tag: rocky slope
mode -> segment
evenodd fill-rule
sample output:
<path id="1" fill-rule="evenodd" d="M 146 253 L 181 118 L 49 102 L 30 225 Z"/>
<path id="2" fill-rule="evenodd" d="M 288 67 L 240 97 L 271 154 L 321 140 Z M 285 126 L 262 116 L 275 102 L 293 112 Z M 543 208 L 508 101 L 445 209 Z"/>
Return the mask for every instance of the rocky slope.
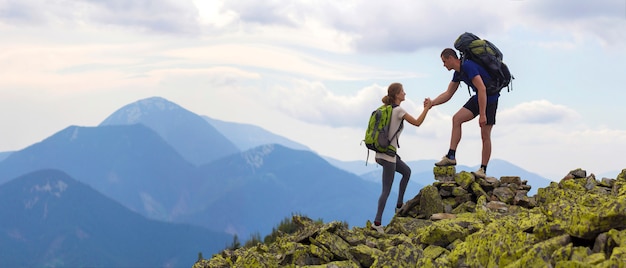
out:
<path id="1" fill-rule="evenodd" d="M 397 213 L 382 234 L 371 229 L 371 223 L 367 222 L 365 227 L 349 227 L 340 222 L 320 223 L 301 216 L 294 216 L 292 220 L 299 226 L 297 231 L 282 236 L 272 243 L 225 251 L 195 263 L 194 268 L 209 267 L 454 267 L 626 267 L 626 168 L 615 178 L 596 179 L 594 175 L 580 169 L 571 171 L 559 182 L 554 182 L 545 188 L 539 188 L 536 195 L 530 197 L 526 195 L 530 187 L 518 177 L 508 177 L 479 179 L 469 172 L 456 172 L 454 167 L 435 167 L 434 172 L 436 182 L 424 188 Z"/>

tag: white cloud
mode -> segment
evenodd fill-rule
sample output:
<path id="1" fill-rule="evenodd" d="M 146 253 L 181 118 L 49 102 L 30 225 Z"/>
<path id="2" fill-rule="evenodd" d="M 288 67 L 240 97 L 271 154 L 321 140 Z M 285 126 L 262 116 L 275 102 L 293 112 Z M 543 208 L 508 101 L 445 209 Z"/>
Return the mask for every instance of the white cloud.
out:
<path id="1" fill-rule="evenodd" d="M 336 127 L 357 126 L 363 125 L 367 120 L 368 115 L 372 110 L 381 105 L 380 99 L 386 94 L 386 88 L 375 85 L 364 89 L 354 96 L 340 96 L 328 90 L 322 83 L 299 80 L 294 82 L 293 87 L 284 87 L 276 88 L 268 98 L 273 99 L 278 108 L 293 117 L 306 122 L 322 125 L 328 125 Z"/>
<path id="2" fill-rule="evenodd" d="M 274 71 L 274 75 L 282 74 L 288 79 L 303 77 L 310 79 L 333 80 L 351 80 L 418 77 L 422 75 L 415 72 L 402 72 L 385 70 L 378 67 L 352 63 L 335 59 L 332 55 L 323 55 L 313 52 L 303 52 L 295 49 L 261 44 L 220 44 L 210 45 L 187 47 L 166 52 L 163 56 L 174 57 L 189 63 L 204 65 L 223 65 L 240 66 L 244 68 L 253 68 L 266 73 Z"/>
<path id="3" fill-rule="evenodd" d="M 33 44 L 21 42 L 16 43 L 0 44 L 0 66 L 3 70 L 2 80 L 0 78 L 1 91 L 16 89 L 39 92 L 37 93 L 64 94 L 70 92 L 75 92 L 101 90 L 106 90 L 146 82 L 131 78 L 141 76 L 143 61 L 151 55 L 146 51 L 150 50 L 149 44 L 126 44 L 122 45 L 110 44 L 83 44 L 79 45 L 67 44 Z"/>
<path id="4" fill-rule="evenodd" d="M 556 41 L 544 41 L 544 43 L 564 43 L 558 38 L 568 37 L 569 44 L 564 44 L 566 48 L 583 44 L 587 41 L 598 42 L 605 46 L 620 49 L 626 44 L 626 40 L 623 33 L 626 28 L 626 2 L 622 1 L 603 0 L 591 2 L 578 0 L 572 1 L 524 1 L 529 3 L 524 5 L 522 11 L 527 15 L 524 24 L 527 29 L 533 28 L 538 33 L 553 35 Z"/>
<path id="5" fill-rule="evenodd" d="M 554 0 L 550 1 L 525 1 L 523 7 L 531 14 L 546 19 L 571 21 L 572 20 L 585 20 L 591 18 L 608 17 L 618 19 L 623 19 L 626 4 L 622 1 L 606 0 L 598 0 L 591 2 L 584 0 Z"/>
<path id="6" fill-rule="evenodd" d="M 237 14 L 239 27 L 248 30 L 257 29 L 261 26 L 272 28 L 279 26 L 286 28 L 297 29 L 290 37 L 307 35 L 327 38 L 331 36 L 318 36 L 319 31 L 311 31 L 306 25 L 313 23 L 320 29 L 331 29 L 335 36 L 342 36 L 342 44 L 348 43 L 354 49 L 361 52 L 414 51 L 431 46 L 442 46 L 466 30 L 485 36 L 505 36 L 510 29 L 532 27 L 542 32 L 553 31 L 576 38 L 597 39 L 606 44 L 624 44 L 623 32 L 626 14 L 626 4 L 620 1 L 604 0 L 597 3 L 582 0 L 570 1 L 465 1 L 461 2 L 446 0 L 434 2 L 420 2 L 405 0 L 395 0 L 380 2 L 352 1 L 244 1 L 229 1 L 224 4 L 224 12 L 228 14 Z M 467 10 L 472 10 L 471 19 L 467 19 Z M 491 7 L 477 10 L 476 5 Z"/>
<path id="7" fill-rule="evenodd" d="M 197 8 L 199 13 L 200 24 L 204 25 L 208 25 L 215 28 L 220 28 L 225 27 L 229 25 L 235 21 L 238 17 L 236 13 L 230 10 L 223 10 L 224 3 L 227 1 L 223 0 L 214 0 L 210 1 L 202 0 L 193 0 L 193 2 Z"/>
<path id="8" fill-rule="evenodd" d="M 261 1 L 245 1 L 229 1 L 224 3 L 224 12 L 230 14 L 237 14 L 238 19 L 235 23 L 246 32 L 256 30 L 262 26 L 266 28 L 274 28 L 278 27 L 296 29 L 289 37 L 294 38 L 307 35 L 319 38 L 328 38 L 333 39 L 339 44 L 348 44 L 358 51 L 369 51 L 373 52 L 390 51 L 414 51 L 424 46 L 438 45 L 443 42 L 449 42 L 450 36 L 458 35 L 465 29 L 470 28 L 479 31 L 487 29 L 494 29 L 493 25 L 504 25 L 504 23 L 483 23 L 479 20 L 472 20 L 461 25 L 448 18 L 461 18 L 472 4 L 453 2 L 445 4 L 438 2 L 393 1 L 377 2 L 351 1 Z M 491 9 L 481 9 L 474 12 L 475 17 L 488 17 L 496 21 L 499 14 Z M 442 27 L 433 27 L 435 24 Z"/>
<path id="9" fill-rule="evenodd" d="M 499 0 L 475 1 L 423 1 L 395 0 L 380 2 L 354 1 L 251 1 L 247 0 L 185 1 L 164 0 L 100 1 L 91 0 L 42 2 L 33 0 L 5 0 L 0 3 L 0 22 L 11 25 L 59 25 L 64 27 L 77 28 L 87 25 L 98 26 L 104 29 L 111 26 L 132 31 L 145 31 L 155 33 L 200 35 L 208 32 L 213 38 L 242 36 L 265 38 L 270 43 L 281 42 L 287 44 L 347 53 L 355 50 L 363 52 L 408 52 L 449 43 L 462 32 L 469 31 L 495 39 L 494 35 L 504 39 L 509 30 L 517 28 L 535 29 L 539 32 L 557 32 L 577 38 L 596 39 L 606 45 L 618 46 L 625 43 L 623 32 L 626 21 L 626 5 L 623 1 L 605 0 L 591 2 L 582 0 L 570 1 L 503 1 Z M 467 10 L 472 10 L 471 20 L 467 18 Z M 490 7 L 476 10 L 477 5 Z"/>
<path id="10" fill-rule="evenodd" d="M 199 29 L 198 25 L 199 17 L 196 6 L 190 1 L 158 0 L 136 0 L 130 1 L 120 0 L 108 1 L 86 0 L 72 1 L 68 0 L 50 1 L 22 0 L 5 0 L 0 3 L 0 20 L 6 24 L 21 25 L 56 25 L 64 27 L 77 28 L 86 25 L 112 26 L 145 31 L 174 34 L 185 33 L 198 33 Z"/>
<path id="11" fill-rule="evenodd" d="M 536 100 L 529 102 L 521 103 L 514 107 L 498 113 L 498 119 L 500 119 L 508 124 L 537 124 L 541 125 L 550 124 L 571 124 L 582 118 L 575 110 L 565 107 L 567 106 L 553 104 L 546 100 Z"/>
<path id="12" fill-rule="evenodd" d="M 190 33 L 195 34 L 199 32 L 198 24 L 199 16 L 196 6 L 190 1 L 160 0 L 135 0 L 131 1 L 123 0 L 107 1 L 91 0 L 87 2 L 82 10 L 88 19 L 106 25 L 111 25 L 135 28 L 157 32 L 172 33 L 176 34 L 181 33 Z"/>
<path id="13" fill-rule="evenodd" d="M 559 179 L 568 171 L 578 168 L 582 168 L 597 174 L 624 168 L 626 167 L 619 157 L 620 153 L 626 149 L 626 131 L 610 129 L 592 129 L 583 125 L 576 126 L 560 125 L 517 125 L 513 124 L 494 129 L 494 156 L 518 164 L 529 170 L 533 170 L 553 179 Z"/>

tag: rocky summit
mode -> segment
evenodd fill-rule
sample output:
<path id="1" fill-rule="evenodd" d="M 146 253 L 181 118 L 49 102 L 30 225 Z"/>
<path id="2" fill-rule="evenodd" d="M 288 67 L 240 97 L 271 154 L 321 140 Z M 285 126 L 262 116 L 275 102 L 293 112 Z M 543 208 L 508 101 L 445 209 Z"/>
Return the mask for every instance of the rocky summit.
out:
<path id="1" fill-rule="evenodd" d="M 292 233 L 284 234 L 271 243 L 235 249 L 227 249 L 207 260 L 202 258 L 194 264 L 193 268 L 212 267 L 626 267 L 626 168 L 615 178 L 598 178 L 582 169 L 571 170 L 560 182 L 554 182 L 545 188 L 539 188 L 534 196 L 526 196 L 531 187 L 518 176 L 479 179 L 471 173 L 463 171 L 457 173 L 454 167 L 434 167 L 435 183 L 425 187 L 402 207 L 384 229 L 384 234 L 371 229 L 371 222 L 367 222 L 364 227 L 349 228 L 345 223 L 337 222 L 324 223 L 301 216 L 293 216 L 292 221 L 299 227 Z"/>

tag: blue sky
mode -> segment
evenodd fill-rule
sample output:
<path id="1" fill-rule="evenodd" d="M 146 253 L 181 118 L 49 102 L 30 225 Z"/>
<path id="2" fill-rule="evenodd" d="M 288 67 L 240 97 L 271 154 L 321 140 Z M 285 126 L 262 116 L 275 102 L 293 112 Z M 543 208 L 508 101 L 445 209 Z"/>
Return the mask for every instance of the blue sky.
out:
<path id="1" fill-rule="evenodd" d="M 0 115 L 0 151 L 18 150 L 37 142 L 70 125 L 95 126 L 118 108 L 143 98 L 161 96 L 199 114 L 227 121 L 254 124 L 308 146 L 320 154 L 342 160 L 365 160 L 366 148 L 360 144 L 369 112 L 378 106 L 390 82 L 402 82 L 408 97 L 402 105 L 413 115 L 419 115 L 424 97 L 434 97 L 445 90 L 452 74 L 443 67 L 438 54 L 444 47 L 451 47 L 458 34 L 469 31 L 498 45 L 514 76 L 513 91 L 503 92 L 499 106 L 497 124 L 493 131 L 493 158 L 503 159 L 529 170 L 557 180 L 571 170 L 579 167 L 596 174 L 613 173 L 625 168 L 626 134 L 624 102 L 626 89 L 622 81 L 626 55 L 626 0 L 556 0 L 414 1 L 408 0 L 368 1 L 214 0 L 66 1 L 4 0 L 0 2 Z M 400 153 L 405 160 L 438 159 L 447 151 L 452 116 L 470 96 L 463 85 L 449 103 L 433 108 L 420 128 L 408 127 L 401 138 Z M 481 155 L 477 121 L 466 124 L 457 155 L 461 164 L 478 166 Z"/>

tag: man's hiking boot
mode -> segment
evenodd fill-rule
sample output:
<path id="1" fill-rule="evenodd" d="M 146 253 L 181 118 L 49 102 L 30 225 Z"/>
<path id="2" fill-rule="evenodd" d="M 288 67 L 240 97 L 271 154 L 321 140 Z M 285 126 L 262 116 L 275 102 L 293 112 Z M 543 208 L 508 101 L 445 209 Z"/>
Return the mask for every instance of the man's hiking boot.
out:
<path id="1" fill-rule="evenodd" d="M 384 231 L 384 227 L 382 225 L 378 225 L 372 224 L 371 227 L 379 233 L 383 234 L 385 233 Z"/>
<path id="2" fill-rule="evenodd" d="M 455 159 L 451 159 L 446 155 L 445 157 L 444 155 L 440 161 L 435 163 L 435 166 L 452 166 L 457 164 L 457 163 Z"/>
<path id="3" fill-rule="evenodd" d="M 477 171 L 471 173 L 475 176 L 479 178 L 483 178 L 482 179 L 486 178 L 486 174 L 483 168 L 482 167 L 477 170 Z"/>

